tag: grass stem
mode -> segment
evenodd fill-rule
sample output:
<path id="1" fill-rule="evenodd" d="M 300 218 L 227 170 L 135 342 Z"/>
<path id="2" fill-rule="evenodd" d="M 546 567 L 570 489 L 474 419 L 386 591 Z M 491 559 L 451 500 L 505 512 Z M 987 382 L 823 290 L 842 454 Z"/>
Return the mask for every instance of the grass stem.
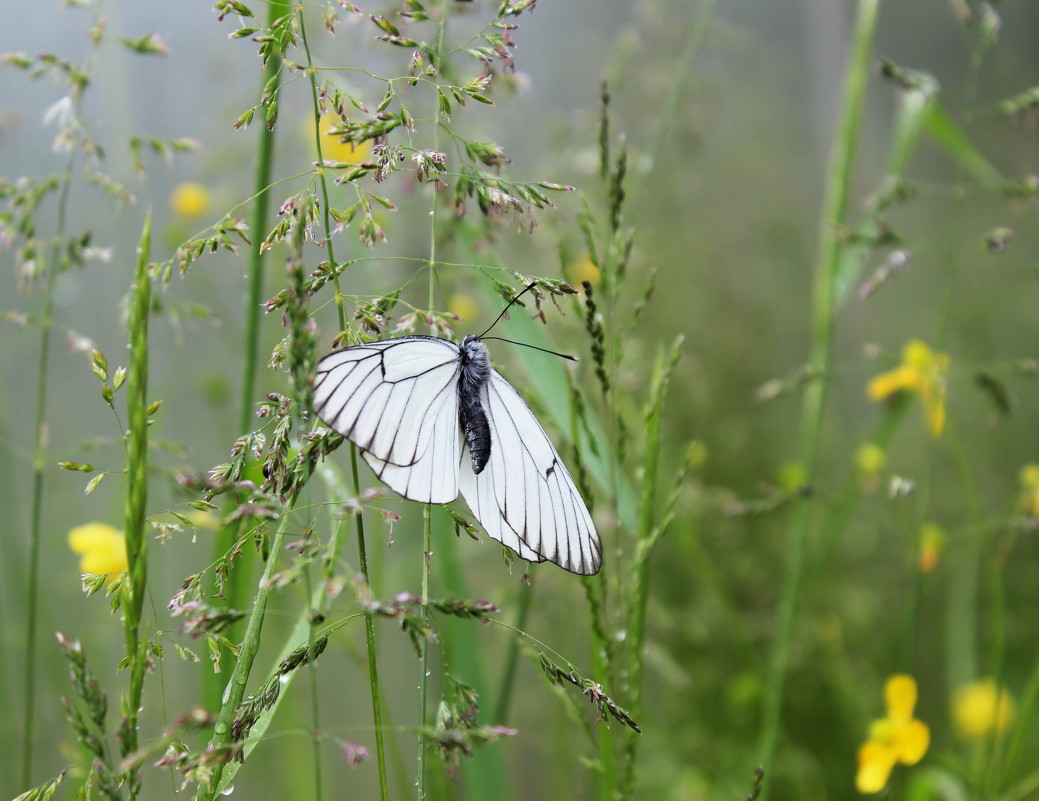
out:
<path id="1" fill-rule="evenodd" d="M 122 726 L 121 752 L 124 757 L 138 748 L 137 718 L 142 705 L 143 687 L 147 664 L 147 641 L 141 637 L 142 615 L 147 588 L 147 556 L 146 515 L 147 509 L 149 429 L 148 411 L 149 341 L 148 337 L 151 308 L 151 285 L 148 270 L 150 259 L 151 218 L 148 214 L 138 249 L 138 256 L 130 309 L 130 345 L 131 361 L 127 376 L 127 400 L 128 439 L 126 444 L 127 482 L 125 510 L 125 541 L 130 582 L 129 597 L 124 597 L 122 606 L 127 658 L 130 669 L 130 684 L 124 708 L 126 720 Z M 139 779 L 132 773 L 128 783 L 130 799 L 135 798 L 139 789 Z"/>
<path id="2" fill-rule="evenodd" d="M 427 796 L 425 760 L 426 744 L 428 668 L 429 638 L 423 637 L 421 641 L 421 669 L 419 685 L 419 698 L 417 750 L 417 767 L 416 784 L 418 801 L 426 801 Z M 428 626 L 429 618 L 428 604 L 429 596 L 429 562 L 431 554 L 431 507 L 427 503 L 424 507 L 424 518 L 422 564 L 422 583 L 421 598 L 423 623 Z"/>
<path id="3" fill-rule="evenodd" d="M 876 0 L 860 0 L 857 9 L 843 91 L 844 104 L 831 155 L 821 220 L 813 289 L 810 370 L 823 378 L 807 385 L 802 396 L 799 455 L 809 486 L 815 482 L 832 349 L 835 311 L 834 286 L 842 249 L 840 234 L 848 218 L 856 152 L 863 119 L 873 43 L 880 2 Z M 798 609 L 798 602 L 808 536 L 812 523 L 812 506 L 801 502 L 796 508 L 777 618 L 776 633 L 767 674 L 759 756 L 765 770 L 761 796 L 766 798 L 773 777 L 783 694 Z"/>

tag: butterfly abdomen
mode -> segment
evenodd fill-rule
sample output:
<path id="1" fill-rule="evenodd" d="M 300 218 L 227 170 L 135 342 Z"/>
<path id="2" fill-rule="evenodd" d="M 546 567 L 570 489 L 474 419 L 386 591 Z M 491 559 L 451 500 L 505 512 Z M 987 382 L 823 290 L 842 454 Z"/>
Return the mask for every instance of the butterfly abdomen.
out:
<path id="1" fill-rule="evenodd" d="M 490 428 L 481 402 L 491 371 L 488 353 L 485 345 L 473 336 L 467 336 L 463 340 L 460 350 L 461 372 L 457 387 L 459 416 L 459 423 L 470 452 L 473 471 L 476 475 L 481 473 L 489 460 L 491 449 Z"/>

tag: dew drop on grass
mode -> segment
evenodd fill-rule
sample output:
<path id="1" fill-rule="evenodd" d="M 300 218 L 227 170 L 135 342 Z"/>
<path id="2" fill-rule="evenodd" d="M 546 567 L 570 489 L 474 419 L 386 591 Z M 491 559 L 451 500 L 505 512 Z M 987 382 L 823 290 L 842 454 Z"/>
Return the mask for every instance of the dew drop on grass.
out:
<path id="1" fill-rule="evenodd" d="M 282 684 L 286 684 L 290 681 L 288 674 L 283 674 L 279 676 L 279 680 Z"/>
<path id="2" fill-rule="evenodd" d="M 220 794 L 224 796 L 228 796 L 232 794 L 235 790 L 233 783 L 224 789 L 220 791 Z"/>

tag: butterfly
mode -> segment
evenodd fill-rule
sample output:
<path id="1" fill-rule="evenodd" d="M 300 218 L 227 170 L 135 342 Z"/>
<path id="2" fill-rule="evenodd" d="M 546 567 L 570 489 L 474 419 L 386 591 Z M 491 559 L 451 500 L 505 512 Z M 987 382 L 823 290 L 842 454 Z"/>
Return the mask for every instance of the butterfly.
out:
<path id="1" fill-rule="evenodd" d="M 312 402 L 319 419 L 355 444 L 378 477 L 402 497 L 422 503 L 451 503 L 460 492 L 487 533 L 528 561 L 537 562 L 548 560 L 575 574 L 597 574 L 601 565 L 601 544 L 585 502 L 545 431 L 517 391 L 490 364 L 489 351 L 479 336 L 467 335 L 460 344 L 431 336 L 407 336 L 348 347 L 328 354 L 318 361 Z"/>

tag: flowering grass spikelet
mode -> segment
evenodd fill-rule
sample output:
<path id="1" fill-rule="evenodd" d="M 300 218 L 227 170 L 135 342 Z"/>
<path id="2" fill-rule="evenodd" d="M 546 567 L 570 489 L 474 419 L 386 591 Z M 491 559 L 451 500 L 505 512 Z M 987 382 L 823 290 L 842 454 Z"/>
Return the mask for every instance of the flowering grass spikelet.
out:
<path id="1" fill-rule="evenodd" d="M 867 385 L 867 394 L 873 402 L 884 401 L 899 392 L 907 392 L 919 395 L 924 408 L 926 425 L 933 437 L 939 437 L 944 429 L 945 419 L 945 378 L 951 362 L 948 354 L 937 352 L 921 340 L 909 340 L 903 349 L 902 364 L 894 369 L 875 376 Z"/>
<path id="2" fill-rule="evenodd" d="M 117 574 L 126 572 L 128 568 L 124 533 L 106 524 L 95 522 L 73 528 L 69 531 L 68 540 L 70 549 L 80 556 L 80 572 L 107 575 L 112 578 Z"/>
<path id="3" fill-rule="evenodd" d="M 318 126 L 321 133 L 321 152 L 324 160 L 349 165 L 359 165 L 365 162 L 370 158 L 372 151 L 372 141 L 367 141 L 359 143 L 343 142 L 341 136 L 329 133 L 330 129 L 334 126 L 342 126 L 342 121 L 339 116 L 331 112 L 327 112 L 321 116 Z M 313 122 L 309 130 L 313 132 Z M 310 141 L 314 141 L 311 133 Z"/>
<path id="4" fill-rule="evenodd" d="M 895 764 L 913 765 L 919 762 L 927 751 L 930 741 L 929 727 L 912 716 L 917 698 L 917 685 L 912 676 L 897 674 L 887 679 L 884 692 L 887 710 L 886 716 L 871 723 L 867 742 L 862 745 L 858 752 L 858 769 L 856 777 L 856 788 L 860 793 L 869 794 L 880 792 L 886 785 Z"/>

